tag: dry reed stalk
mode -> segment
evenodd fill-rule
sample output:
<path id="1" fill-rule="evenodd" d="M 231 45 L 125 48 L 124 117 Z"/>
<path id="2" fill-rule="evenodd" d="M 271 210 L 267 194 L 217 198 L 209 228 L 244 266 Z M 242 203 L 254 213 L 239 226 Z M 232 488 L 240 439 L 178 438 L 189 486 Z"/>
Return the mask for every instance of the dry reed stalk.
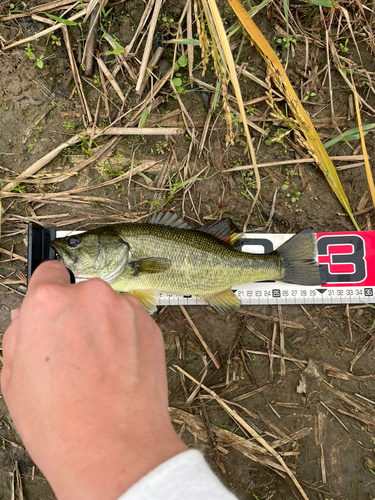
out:
<path id="1" fill-rule="evenodd" d="M 141 94 L 139 94 L 146 72 L 150 55 L 156 25 L 161 7 L 163 0 L 155 0 L 154 10 L 148 29 L 148 34 L 146 44 L 143 55 L 139 72 L 135 91 L 139 99 Z"/>
<path id="2" fill-rule="evenodd" d="M 201 335 L 191 319 L 184 306 L 181 305 L 179 306 L 182 312 L 195 334 L 198 338 L 217 369 L 219 369 L 220 365 L 216 359 L 214 355 Z"/>
<path id="3" fill-rule="evenodd" d="M 89 149 L 91 149 L 94 135 L 94 133 L 96 129 L 97 122 L 99 114 L 100 108 L 101 97 L 99 96 L 97 101 L 96 110 L 95 112 L 93 124 L 91 129 L 91 133 L 89 139 Z"/>
<path id="4" fill-rule="evenodd" d="M 0 249 L 0 253 L 2 253 L 11 257 L 10 261 L 11 260 L 20 260 L 24 262 L 27 262 L 27 260 L 26 258 L 19 255 L 13 252 L 9 252 L 8 250 L 1 248 Z"/>
<path id="5" fill-rule="evenodd" d="M 32 14 L 39 12 L 44 12 L 53 10 L 57 10 L 64 6 L 72 4 L 78 4 L 78 2 L 74 0 L 58 0 L 56 1 L 49 2 L 42 5 L 31 7 L 27 13 L 20 13 L 14 14 L 7 16 L 2 17 L 0 21 L 7 21 L 24 17 L 28 17 Z"/>
<path id="6" fill-rule="evenodd" d="M 367 341 L 359 351 L 353 358 L 350 363 L 350 372 L 354 371 L 353 370 L 354 365 L 366 351 L 375 341 L 375 333 L 373 333 Z"/>
<path id="7" fill-rule="evenodd" d="M 155 1 L 156 0 L 149 0 L 148 4 L 147 4 L 143 13 L 141 19 L 138 24 L 137 28 L 132 39 L 126 47 L 125 46 L 124 56 L 128 55 L 131 51 L 136 40 L 143 29 L 148 18 L 153 8 Z"/>
<path id="8" fill-rule="evenodd" d="M 246 352 L 249 353 L 257 355 L 266 356 L 272 359 L 280 359 L 284 358 L 284 360 L 293 362 L 294 363 L 298 363 L 303 365 L 307 365 L 308 361 L 285 355 L 286 351 L 284 349 L 284 355 L 277 354 L 269 352 L 265 352 L 247 349 L 246 348 Z M 279 346 L 276 345 L 276 349 L 280 350 Z M 275 344 L 274 343 L 274 347 L 275 349 Z"/>
<path id="9" fill-rule="evenodd" d="M 85 22 L 89 19 L 88 18 L 97 7 L 105 7 L 105 6 L 108 2 L 108 0 L 89 0 L 89 3 L 87 7 L 87 12 L 85 18 L 83 22 Z"/>
<path id="10" fill-rule="evenodd" d="M 240 308 L 238 311 L 241 315 L 260 318 L 266 321 L 279 322 L 280 319 L 277 317 L 267 315 L 253 311 L 247 310 Z M 300 329 L 305 330 L 305 326 L 302 324 L 296 322 L 285 320 L 284 321 L 284 327 L 286 327 L 296 329 Z"/>
<path id="11" fill-rule="evenodd" d="M 64 199 L 66 200 L 73 199 L 73 195 L 84 192 L 97 189 L 120 182 L 129 177 L 130 172 L 126 172 L 119 176 L 110 180 L 97 185 L 68 190 L 62 192 L 46 193 L 41 194 L 39 193 L 12 193 L 6 192 L 4 188 L 0 193 L 0 199 L 5 198 L 14 197 L 20 199 L 24 199 L 31 202 L 53 199 L 55 200 Z M 160 160 L 146 162 L 134 168 L 132 174 L 135 175 L 145 171 L 161 161 Z M 87 200 L 93 199 L 92 197 L 88 197 Z"/>
<path id="12" fill-rule="evenodd" d="M 202 359 L 204 363 L 204 367 L 201 379 L 200 384 L 195 387 L 191 393 L 190 396 L 187 397 L 186 402 L 187 405 L 191 405 L 196 397 L 200 390 L 201 384 L 204 380 L 207 375 L 208 371 L 208 367 L 209 363 L 205 360 L 206 357 L 202 355 Z M 180 373 L 181 376 L 184 377 L 183 374 Z"/>
<path id="13" fill-rule="evenodd" d="M 68 30 L 65 24 L 62 28 L 63 37 L 69 57 L 69 59 L 76 87 L 84 114 L 85 117 L 84 122 L 85 126 L 92 123 L 92 118 L 90 110 L 84 93 L 82 83 L 71 46 L 70 41 Z"/>
<path id="14" fill-rule="evenodd" d="M 194 123 L 189 114 L 178 93 L 172 80 L 171 79 L 170 84 L 179 103 L 182 112 L 182 116 L 187 118 L 191 125 L 193 129 L 195 128 Z M 187 128 L 188 129 L 186 122 L 185 123 L 185 124 Z M 193 134 L 188 130 L 191 133 L 189 135 Z"/>
<path id="15" fill-rule="evenodd" d="M 105 64 L 100 57 L 97 60 L 98 65 L 101 70 L 107 78 L 115 91 L 119 97 L 122 103 L 125 103 L 125 97 L 120 87 L 115 79 Z"/>
<path id="16" fill-rule="evenodd" d="M 18 495 L 18 499 L 20 500 L 24 500 L 23 490 L 21 477 L 17 461 L 15 461 L 14 466 L 14 477 L 16 482 Z M 14 494 L 14 489 L 12 493 Z"/>
<path id="17" fill-rule="evenodd" d="M 17 187 L 17 183 L 28 178 L 33 175 L 46 165 L 60 153 L 64 149 L 72 145 L 76 144 L 82 140 L 83 135 L 77 134 L 69 139 L 69 140 L 61 144 L 53 150 L 37 161 L 23 172 L 23 173 L 16 177 L 13 181 L 8 183 L 7 185 L 3 187 L 1 193 L 3 194 L 8 192 Z"/>
<path id="18" fill-rule="evenodd" d="M 40 16 L 34 14 L 34 15 L 31 16 L 32 19 L 38 22 L 44 23 L 49 25 L 51 26 L 55 25 L 55 21 L 54 21 L 51 19 Z"/>
<path id="19" fill-rule="evenodd" d="M 85 68 L 84 72 L 86 76 L 92 76 L 94 69 L 94 56 L 97 39 L 97 31 L 100 15 L 99 5 L 96 5 L 91 13 L 90 20 L 89 32 L 86 41 L 82 58 L 82 63 Z M 86 17 L 87 18 L 89 12 L 89 8 Z"/>
<path id="20" fill-rule="evenodd" d="M 275 322 L 273 326 L 273 331 L 271 345 L 269 355 L 270 360 L 268 381 L 271 385 L 273 382 L 273 364 L 274 358 L 273 353 L 274 355 L 275 344 L 277 332 L 277 323 Z"/>
<path id="21" fill-rule="evenodd" d="M 106 116 L 108 123 L 111 123 L 110 115 L 109 102 L 108 95 L 107 86 L 103 71 L 102 70 L 100 66 L 101 65 L 98 65 L 99 75 L 103 91 L 102 96 L 104 104 Z"/>
<path id="22" fill-rule="evenodd" d="M 279 324 L 280 332 L 280 352 L 281 356 L 280 365 L 280 376 L 285 379 L 286 373 L 285 362 L 284 358 L 285 350 L 284 326 L 281 305 L 278 305 Z"/>
<path id="23" fill-rule="evenodd" d="M 147 84 L 150 77 L 155 67 L 158 63 L 162 55 L 163 55 L 164 49 L 163 47 L 157 47 L 151 59 L 150 59 L 144 79 L 139 91 L 139 97 L 141 97 Z"/>
<path id="24" fill-rule="evenodd" d="M 313 163 L 317 161 L 312 157 L 307 158 L 303 158 L 295 160 L 289 160 L 274 162 L 272 162 L 257 164 L 257 168 L 271 167 L 275 167 L 285 165 L 305 163 Z M 331 157 L 332 160 L 345 161 L 355 161 L 365 158 L 361 155 L 354 156 L 356 157 L 350 156 L 337 156 Z M 223 171 L 223 173 L 235 172 L 236 171 L 245 171 L 253 169 L 253 165 L 241 165 L 243 166 L 235 167 Z M 338 170 L 343 167 L 337 167 Z"/>
<path id="25" fill-rule="evenodd" d="M 320 400 L 320 404 L 330 412 L 338 421 L 349 434 L 350 434 L 350 432 L 349 430 L 331 409 L 327 406 L 321 401 Z"/>
<path id="26" fill-rule="evenodd" d="M 12 43 L 4 47 L 3 50 L 8 50 L 16 46 L 18 46 L 40 38 L 61 28 L 67 26 L 63 23 L 58 23 L 53 26 L 42 31 L 34 35 L 18 41 Z M 86 8 L 67 19 L 70 21 L 75 21 L 82 17 L 86 14 Z"/>
<path id="27" fill-rule="evenodd" d="M 254 396 L 254 395 L 264 391 L 265 390 L 269 389 L 269 385 L 268 383 L 263 386 L 257 388 L 253 390 L 243 394 L 236 397 L 231 400 L 231 404 L 233 402 L 237 403 L 238 402 L 249 398 L 250 397 Z"/>
<path id="28" fill-rule="evenodd" d="M 364 159 L 366 174 L 373 204 L 375 207 L 375 189 L 373 177 L 369 159 L 368 155 L 363 131 L 361 115 L 358 100 L 358 96 L 354 82 L 353 75 L 351 72 L 351 80 L 353 88 L 354 96 L 354 100 L 356 112 L 359 131 Z"/>
<path id="29" fill-rule="evenodd" d="M 211 427 L 216 437 L 218 444 L 218 448 L 222 453 L 226 453 L 226 448 L 230 447 L 235 449 L 251 460 L 270 468 L 279 473 L 283 472 L 283 469 L 277 461 L 262 447 L 245 438 L 237 435 L 227 430 L 211 424 Z M 201 420 L 198 416 L 192 415 L 179 409 L 170 407 L 169 410 L 170 417 L 173 422 L 181 425 L 193 435 L 196 439 L 204 442 L 208 441 L 207 435 L 205 431 L 204 426 Z M 181 377 L 181 372 L 179 372 Z"/>
<path id="30" fill-rule="evenodd" d="M 271 453 L 273 457 L 277 459 L 284 471 L 289 477 L 297 489 L 304 500 L 309 500 L 301 486 L 293 473 L 286 464 L 281 455 L 272 448 L 259 433 L 255 431 L 253 427 L 251 426 L 234 410 L 221 398 L 212 390 L 203 384 L 201 386 L 230 416 L 254 438 L 269 452 Z M 197 380 L 177 365 L 172 365 L 178 370 L 195 383 L 200 384 Z"/>
<path id="31" fill-rule="evenodd" d="M 188 40 L 193 38 L 192 23 L 192 6 L 191 4 L 192 0 L 188 0 L 187 3 L 187 36 Z M 194 48 L 192 45 L 188 45 L 187 49 L 188 57 L 189 78 L 192 80 L 193 76 L 194 56 Z"/>
<path id="32" fill-rule="evenodd" d="M 145 135 L 145 136 L 174 135 L 182 134 L 183 130 L 180 128 L 172 128 L 162 127 L 158 128 L 156 127 L 152 128 L 142 127 L 141 128 L 135 127 L 108 127 L 110 128 L 102 129 L 96 128 L 94 138 L 102 136 L 116 136 Z M 90 134 L 93 129 L 89 127 L 85 132 L 85 134 Z"/>
<path id="33" fill-rule="evenodd" d="M 94 152 L 92 157 L 88 158 L 83 157 L 83 159 L 76 165 L 70 169 L 65 171 L 64 174 L 58 176 L 52 179 L 40 180 L 39 183 L 42 184 L 48 184 L 52 182 L 55 184 L 62 182 L 73 176 L 77 175 L 78 172 L 89 166 L 97 161 L 104 161 L 111 154 L 113 150 L 117 145 L 119 140 L 118 137 L 115 137 L 104 146 Z M 35 181 L 37 184 L 38 180 Z"/>

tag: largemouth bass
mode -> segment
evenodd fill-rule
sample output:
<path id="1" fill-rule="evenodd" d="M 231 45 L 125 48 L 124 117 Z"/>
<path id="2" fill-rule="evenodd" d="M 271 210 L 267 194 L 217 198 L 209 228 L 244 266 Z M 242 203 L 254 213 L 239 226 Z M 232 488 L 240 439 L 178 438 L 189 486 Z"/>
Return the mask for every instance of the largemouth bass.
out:
<path id="1" fill-rule="evenodd" d="M 130 293 L 137 297 L 145 308 L 151 313 L 155 312 L 159 292 L 199 296 L 220 313 L 228 315 L 236 311 L 240 305 L 240 301 L 232 291 L 230 287 L 244 283 L 269 280 L 278 280 L 303 285 L 320 285 L 321 281 L 318 264 L 316 260 L 317 251 L 316 236 L 311 229 L 303 230 L 271 253 L 262 255 L 240 252 L 232 246 L 242 235 L 229 219 L 214 222 L 197 230 L 191 229 L 173 213 L 153 215 L 148 223 L 128 223 L 111 225 L 69 237 L 55 239 L 51 244 L 61 260 L 74 274 L 77 279 L 101 278 L 110 284 L 115 291 Z"/>

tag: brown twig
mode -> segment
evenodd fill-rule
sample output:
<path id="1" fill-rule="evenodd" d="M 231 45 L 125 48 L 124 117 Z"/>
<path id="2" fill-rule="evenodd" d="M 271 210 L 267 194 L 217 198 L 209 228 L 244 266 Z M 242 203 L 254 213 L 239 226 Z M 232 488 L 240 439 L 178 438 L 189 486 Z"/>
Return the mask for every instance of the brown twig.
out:
<path id="1" fill-rule="evenodd" d="M 94 57 L 95 49 L 97 41 L 97 30 L 100 16 L 99 5 L 97 5 L 91 13 L 90 20 L 89 33 L 85 45 L 84 52 L 82 58 L 82 63 L 85 68 L 84 72 L 86 76 L 92 76 L 94 69 Z"/>
<path id="2" fill-rule="evenodd" d="M 80 76 L 73 53 L 71 46 L 70 41 L 68 30 L 66 26 L 63 26 L 62 29 L 63 36 L 68 54 L 71 67 L 78 94 L 84 114 L 84 116 L 87 118 L 83 120 L 85 125 L 86 126 L 92 123 L 92 118 L 91 114 L 84 92 Z"/>
<path id="3" fill-rule="evenodd" d="M 201 335 L 191 319 L 184 306 L 181 305 L 179 306 L 183 314 L 187 320 L 190 326 L 200 341 L 202 345 L 211 359 L 217 369 L 219 369 L 220 365 L 216 359 L 214 355 Z"/>
<path id="4" fill-rule="evenodd" d="M 145 76 L 151 50 L 155 30 L 160 10 L 163 0 L 155 0 L 154 10 L 149 26 L 148 31 L 148 35 L 143 55 L 138 77 L 136 88 L 135 91 L 139 99 L 140 97 L 140 90 L 142 86 L 143 80 Z"/>
<path id="5" fill-rule="evenodd" d="M 140 88 L 138 93 L 138 97 L 141 98 L 145 88 L 148 82 L 150 75 L 159 61 L 164 51 L 164 47 L 158 47 L 155 51 L 147 67 L 147 70 L 143 80 L 143 82 Z"/>
<path id="6" fill-rule="evenodd" d="M 125 97 L 120 87 L 115 79 L 105 64 L 100 57 L 96 59 L 99 67 L 107 78 L 115 91 L 119 97 L 122 103 L 125 103 Z"/>

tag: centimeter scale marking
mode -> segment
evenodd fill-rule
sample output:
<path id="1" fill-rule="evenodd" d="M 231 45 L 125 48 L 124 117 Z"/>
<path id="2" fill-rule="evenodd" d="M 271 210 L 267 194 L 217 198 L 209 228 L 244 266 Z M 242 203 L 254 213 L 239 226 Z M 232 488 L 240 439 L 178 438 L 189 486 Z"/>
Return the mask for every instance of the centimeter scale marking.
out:
<path id="1" fill-rule="evenodd" d="M 340 304 L 356 304 L 375 303 L 375 231 L 362 232 L 317 233 L 318 261 L 325 269 L 328 275 L 328 282 L 320 287 L 303 286 L 276 282 L 264 282 L 250 283 L 232 287 L 232 289 L 244 305 Z M 255 253 L 269 253 L 293 236 L 293 234 L 252 234 L 248 233 L 239 241 L 239 249 L 244 252 Z M 196 296 L 178 295 L 159 293 L 159 305 L 204 305 L 205 301 Z M 56 231 L 56 237 L 62 237 L 80 232 Z"/>

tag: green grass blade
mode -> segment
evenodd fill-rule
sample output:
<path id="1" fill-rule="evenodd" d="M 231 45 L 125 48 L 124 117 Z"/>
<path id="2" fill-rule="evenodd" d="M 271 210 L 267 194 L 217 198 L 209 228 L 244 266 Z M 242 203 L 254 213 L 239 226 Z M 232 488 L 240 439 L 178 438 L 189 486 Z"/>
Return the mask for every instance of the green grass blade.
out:
<path id="1" fill-rule="evenodd" d="M 357 127 L 346 131 L 342 134 L 330 140 L 323 144 L 325 148 L 326 149 L 339 142 L 342 140 L 345 141 L 356 140 L 360 139 L 360 133 L 359 127 Z M 370 130 L 374 129 L 375 127 L 375 123 L 373 124 L 369 124 L 362 127 L 363 132 L 366 133 Z"/>
<path id="2" fill-rule="evenodd" d="M 56 21 L 57 22 L 65 24 L 67 26 L 75 26 L 79 24 L 79 23 L 58 17 L 48 13 L 44 12 L 45 15 L 50 18 Z"/>
<path id="3" fill-rule="evenodd" d="M 337 3 L 329 0 L 299 0 L 303 3 L 308 3 L 314 5 L 330 8 L 337 8 Z"/>
<path id="4" fill-rule="evenodd" d="M 193 39 L 173 39 L 171 40 L 162 42 L 165 44 L 171 44 L 169 43 L 175 44 L 194 45 L 196 46 L 197 44 L 199 47 L 199 40 Z"/>

